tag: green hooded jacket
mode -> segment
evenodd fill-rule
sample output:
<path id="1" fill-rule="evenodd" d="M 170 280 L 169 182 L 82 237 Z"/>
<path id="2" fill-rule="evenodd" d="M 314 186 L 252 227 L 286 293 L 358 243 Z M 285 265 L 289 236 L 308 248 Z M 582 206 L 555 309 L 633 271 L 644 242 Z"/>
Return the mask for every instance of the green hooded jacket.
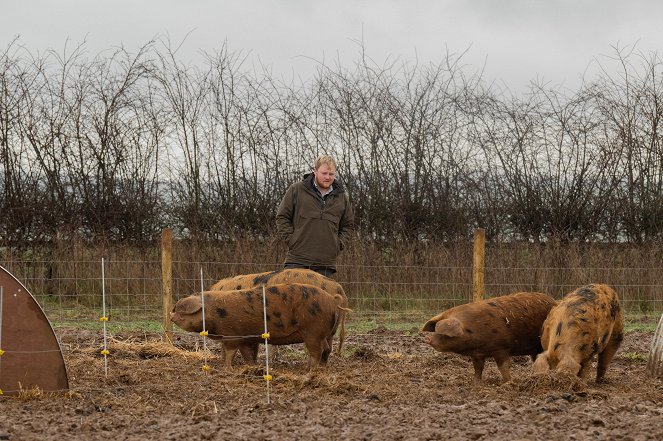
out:
<path id="1" fill-rule="evenodd" d="M 350 240 L 354 230 L 354 214 L 346 192 L 339 181 L 335 180 L 333 184 L 333 190 L 323 198 L 314 185 L 314 174 L 305 174 L 302 181 L 296 182 L 289 187 L 279 206 L 276 217 L 277 230 L 279 237 L 287 242 L 288 250 L 285 262 L 300 264 L 306 266 L 331 268 L 335 270 L 336 260 L 340 252 Z"/>

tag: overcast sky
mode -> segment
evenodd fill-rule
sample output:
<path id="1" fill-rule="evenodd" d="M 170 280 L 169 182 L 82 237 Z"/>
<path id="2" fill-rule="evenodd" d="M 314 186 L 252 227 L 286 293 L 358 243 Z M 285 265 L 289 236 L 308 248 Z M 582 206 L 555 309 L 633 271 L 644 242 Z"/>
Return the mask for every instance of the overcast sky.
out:
<path id="1" fill-rule="evenodd" d="M 663 1 L 647 0 L 402 0 L 339 0 L 335 1 L 303 0 L 121 0 L 107 1 L 81 0 L 14 0 L 4 2 L 0 15 L 0 42 L 3 49 L 18 34 L 20 43 L 33 52 L 52 48 L 61 50 L 69 38 L 70 44 L 85 41 L 88 51 L 93 53 L 119 45 L 133 51 L 156 36 L 168 36 L 176 43 L 186 38 L 180 54 L 181 61 L 197 63 L 200 50 L 213 51 L 226 42 L 230 51 L 248 54 L 250 63 L 267 65 L 277 76 L 308 78 L 315 72 L 317 62 L 335 63 L 336 58 L 349 65 L 358 59 L 358 40 L 362 40 L 369 56 L 381 63 L 387 58 L 420 63 L 439 63 L 447 52 L 460 53 L 469 50 L 463 59 L 478 70 L 485 64 L 485 79 L 502 83 L 515 92 L 524 90 L 529 81 L 537 78 L 574 89 L 578 85 L 583 74 L 596 60 L 609 63 L 606 56 L 615 54 L 611 46 L 636 46 L 637 50 L 646 53 L 663 49 Z"/>

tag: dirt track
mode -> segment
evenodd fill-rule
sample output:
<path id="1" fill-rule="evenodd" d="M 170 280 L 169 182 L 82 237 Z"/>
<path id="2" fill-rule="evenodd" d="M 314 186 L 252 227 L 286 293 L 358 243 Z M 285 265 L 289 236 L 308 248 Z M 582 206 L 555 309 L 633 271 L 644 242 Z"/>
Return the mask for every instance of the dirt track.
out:
<path id="1" fill-rule="evenodd" d="M 410 440 L 414 439 L 503 440 L 617 440 L 663 440 L 663 381 L 647 378 L 645 366 L 653 333 L 629 333 L 601 384 L 558 375 L 530 375 L 531 363 L 525 356 L 514 359 L 511 382 L 500 384 L 499 373 L 491 359 L 487 364 L 484 384 L 474 385 L 470 360 L 458 355 L 437 353 L 424 343 L 421 335 L 378 329 L 363 335 L 348 334 L 342 357 L 332 354 L 329 367 L 312 375 L 306 372 L 306 356 L 301 346 L 281 347 L 269 370 L 273 377 L 270 389 L 271 404 L 267 404 L 262 368 L 238 366 L 230 373 L 218 370 L 219 360 L 212 356 L 208 362 L 214 367 L 208 375 L 202 371 L 203 353 L 195 350 L 199 342 L 192 334 L 179 336 L 176 344 L 187 351 L 170 349 L 155 336 L 135 335 L 116 336 L 111 342 L 107 378 L 104 374 L 100 337 L 92 332 L 73 329 L 58 329 L 69 374 L 70 392 L 55 395 L 30 392 L 19 397 L 0 397 L 0 440 L 215 439 L 295 439 Z"/>

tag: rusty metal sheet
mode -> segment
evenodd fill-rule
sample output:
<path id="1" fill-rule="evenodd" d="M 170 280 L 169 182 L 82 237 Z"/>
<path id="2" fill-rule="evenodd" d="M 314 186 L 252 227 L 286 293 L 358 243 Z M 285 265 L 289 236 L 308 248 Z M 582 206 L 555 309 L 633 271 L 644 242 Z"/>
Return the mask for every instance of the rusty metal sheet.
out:
<path id="1" fill-rule="evenodd" d="M 37 387 L 46 392 L 68 390 L 68 378 L 60 345 L 49 321 L 38 303 L 23 284 L 4 268 L 0 265 L 0 286 L 2 290 L 2 300 L 0 304 L 0 349 L 5 352 L 0 357 L 0 390 L 7 395 L 16 395 L 21 389 L 25 390 Z"/>

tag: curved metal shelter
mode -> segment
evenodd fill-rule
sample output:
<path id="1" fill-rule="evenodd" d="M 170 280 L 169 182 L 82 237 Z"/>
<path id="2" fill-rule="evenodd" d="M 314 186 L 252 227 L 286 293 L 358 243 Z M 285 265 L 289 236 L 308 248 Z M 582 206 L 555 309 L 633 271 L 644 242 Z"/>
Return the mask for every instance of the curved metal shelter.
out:
<path id="1" fill-rule="evenodd" d="M 39 304 L 20 281 L 0 265 L 0 352 L 0 389 L 4 395 L 16 395 L 22 390 L 28 390 L 37 387 L 45 392 L 68 390 L 68 377 L 60 345 L 50 323 Z"/>
<path id="2" fill-rule="evenodd" d="M 651 376 L 657 378 L 663 378 L 663 313 L 661 316 L 653 338 L 649 354 L 647 369 Z"/>

